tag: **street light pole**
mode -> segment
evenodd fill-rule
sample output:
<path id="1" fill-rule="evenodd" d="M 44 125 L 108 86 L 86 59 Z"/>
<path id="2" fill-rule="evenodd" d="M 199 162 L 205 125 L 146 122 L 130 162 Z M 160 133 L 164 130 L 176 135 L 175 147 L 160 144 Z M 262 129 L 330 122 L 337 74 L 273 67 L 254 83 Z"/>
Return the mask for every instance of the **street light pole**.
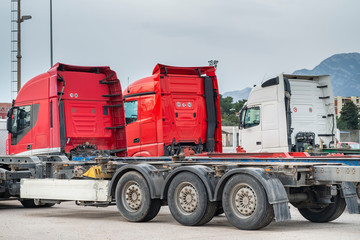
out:
<path id="1" fill-rule="evenodd" d="M 21 52 L 21 15 L 20 10 L 21 2 L 22 1 L 18 0 L 17 17 L 17 55 L 17 92 L 19 92 L 21 88 L 21 57 L 22 59 Z"/>
<path id="2" fill-rule="evenodd" d="M 21 50 L 21 23 L 32 18 L 30 15 L 27 15 L 21 16 L 21 0 L 17 0 L 18 4 L 17 9 L 17 57 L 17 92 L 19 92 L 21 88 L 21 57 L 22 59 Z"/>
<path id="3" fill-rule="evenodd" d="M 50 0 L 50 56 L 51 60 L 50 58 L 51 65 L 50 67 L 54 66 L 53 65 L 53 39 L 52 24 L 52 0 Z"/>

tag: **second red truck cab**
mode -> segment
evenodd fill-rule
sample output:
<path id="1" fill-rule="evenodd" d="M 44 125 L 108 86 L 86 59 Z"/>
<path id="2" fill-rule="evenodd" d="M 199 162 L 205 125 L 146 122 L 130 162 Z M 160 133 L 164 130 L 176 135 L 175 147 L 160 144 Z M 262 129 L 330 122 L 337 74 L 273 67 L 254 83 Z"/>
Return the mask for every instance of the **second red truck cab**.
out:
<path id="1" fill-rule="evenodd" d="M 125 105 L 126 130 L 128 149 L 128 156 L 141 156 L 146 157 L 178 154 L 184 151 L 195 153 L 208 152 L 222 152 L 220 107 L 217 80 L 215 73 L 215 68 L 210 66 L 202 67 L 176 67 L 157 64 L 153 71 L 153 75 L 139 80 L 128 86 L 123 93 Z"/>

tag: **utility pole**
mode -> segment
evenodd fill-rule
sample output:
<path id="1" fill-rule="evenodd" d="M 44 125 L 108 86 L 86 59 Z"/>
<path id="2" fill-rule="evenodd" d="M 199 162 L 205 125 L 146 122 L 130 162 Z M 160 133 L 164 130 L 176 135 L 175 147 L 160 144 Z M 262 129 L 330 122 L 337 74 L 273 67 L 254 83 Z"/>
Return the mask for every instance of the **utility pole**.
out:
<path id="1" fill-rule="evenodd" d="M 12 10 L 11 8 L 12 15 L 12 34 L 17 32 L 17 36 L 15 41 L 15 36 L 12 35 L 12 43 L 18 43 L 16 44 L 16 48 L 15 50 L 13 45 L 12 50 L 12 63 L 14 63 L 15 62 L 13 59 L 13 54 L 16 53 L 16 65 L 16 70 L 12 68 L 12 73 L 16 72 L 17 76 L 17 93 L 20 91 L 21 87 L 21 57 L 22 59 L 21 50 L 21 23 L 32 18 L 30 15 L 27 15 L 21 16 L 21 0 L 11 0 L 12 4 Z M 16 19 L 14 19 L 15 17 L 15 12 L 16 14 Z M 13 25 L 13 23 L 16 24 L 17 25 Z"/>
<path id="2" fill-rule="evenodd" d="M 21 0 L 18 0 L 18 5 L 17 10 L 18 8 L 17 17 L 17 31 L 18 29 L 17 36 L 17 75 L 17 93 L 20 91 L 21 87 L 21 57 L 22 59 L 21 52 Z"/>
<path id="3" fill-rule="evenodd" d="M 50 63 L 51 63 L 50 67 L 54 66 L 53 65 L 53 37 L 52 22 L 52 0 L 50 0 Z"/>

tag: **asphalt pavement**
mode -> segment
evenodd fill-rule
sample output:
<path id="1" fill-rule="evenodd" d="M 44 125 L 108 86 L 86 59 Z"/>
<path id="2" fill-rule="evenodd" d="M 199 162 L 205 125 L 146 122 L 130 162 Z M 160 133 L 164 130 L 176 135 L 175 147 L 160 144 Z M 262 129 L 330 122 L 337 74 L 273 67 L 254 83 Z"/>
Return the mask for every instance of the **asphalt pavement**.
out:
<path id="1" fill-rule="evenodd" d="M 172 218 L 168 207 L 162 207 L 157 217 L 150 222 L 142 223 L 131 223 L 121 217 L 115 206 L 103 208 L 76 206 L 74 202 L 67 202 L 48 208 L 26 209 L 17 201 L 0 201 L 0 240 L 53 240 L 70 240 L 84 239 L 88 240 L 137 239 L 141 240 L 150 239 L 203 239 L 209 240 L 232 239 L 266 240 L 273 239 L 280 240 L 284 239 L 329 240 L 343 240 L 360 239 L 360 215 L 351 215 L 346 212 L 335 221 L 328 223 L 312 223 L 303 218 L 295 208 L 291 208 L 292 219 L 285 222 L 273 222 L 265 228 L 255 231 L 248 231 L 238 230 L 229 223 L 224 214 L 213 218 L 209 223 L 203 226 L 190 227 L 181 225 Z"/>

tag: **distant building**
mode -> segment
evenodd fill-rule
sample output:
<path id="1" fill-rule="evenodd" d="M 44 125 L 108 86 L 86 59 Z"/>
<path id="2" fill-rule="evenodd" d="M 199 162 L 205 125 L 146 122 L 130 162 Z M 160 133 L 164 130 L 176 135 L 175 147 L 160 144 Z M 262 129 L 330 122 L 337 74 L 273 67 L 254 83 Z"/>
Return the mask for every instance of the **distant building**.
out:
<path id="1" fill-rule="evenodd" d="M 0 119 L 6 119 L 7 117 L 7 113 L 10 108 L 11 108 L 12 104 L 10 103 L 0 103 Z"/>
<path id="2" fill-rule="evenodd" d="M 347 102 L 352 101 L 358 108 L 360 112 L 360 97 L 356 96 L 347 97 L 337 96 L 335 98 L 335 113 L 337 117 L 340 117 L 341 114 L 340 113 L 343 105 Z"/>

